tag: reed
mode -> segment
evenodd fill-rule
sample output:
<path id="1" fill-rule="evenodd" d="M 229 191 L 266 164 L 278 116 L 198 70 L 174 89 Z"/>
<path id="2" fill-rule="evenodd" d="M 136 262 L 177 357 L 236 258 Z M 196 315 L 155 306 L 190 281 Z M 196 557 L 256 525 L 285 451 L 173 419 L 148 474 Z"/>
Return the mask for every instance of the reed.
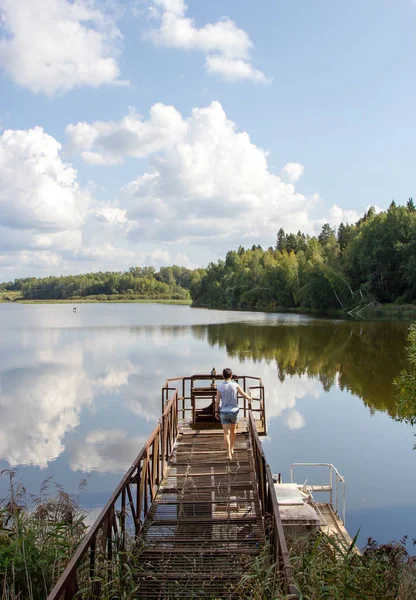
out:
<path id="1" fill-rule="evenodd" d="M 15 469 L 5 469 L 0 475 L 9 479 L 8 496 L 0 501 L 0 600 L 45 600 L 86 532 L 85 514 L 79 507 L 78 500 L 50 478 L 44 481 L 38 495 L 28 494 Z M 416 596 L 416 560 L 409 557 L 404 540 L 381 545 L 370 538 L 361 554 L 356 551 L 356 537 L 350 546 L 321 533 L 311 540 L 299 540 L 293 544 L 290 553 L 295 585 L 300 600 L 414 600 Z M 103 559 L 97 561 L 97 568 L 93 583 L 89 577 L 88 564 L 80 577 L 79 597 L 85 600 L 137 600 L 140 596 L 140 574 L 149 567 L 142 562 L 140 542 L 130 533 L 121 545 L 114 541 L 114 553 L 111 565 Z M 221 596 L 207 594 L 201 581 L 201 590 L 193 584 L 194 592 L 184 591 L 179 582 L 171 581 L 166 598 L 203 598 L 210 600 L 288 600 L 290 596 L 285 595 L 280 577 L 270 559 L 271 554 L 266 546 L 259 556 L 252 561 L 241 580 Z M 233 553 L 231 548 L 229 560 L 232 565 Z M 82 480 L 80 489 L 86 484 Z"/>
<path id="2" fill-rule="evenodd" d="M 9 488 L 7 496 L 0 501 L 0 600 L 44 600 L 61 574 L 84 535 L 87 528 L 84 523 L 85 515 L 79 508 L 76 499 L 50 478 L 43 482 L 38 495 L 28 494 L 22 482 L 17 480 L 17 469 L 4 469 L 0 474 L 9 478 Z"/>
<path id="3" fill-rule="evenodd" d="M 299 600 L 381 600 L 414 600 L 416 596 L 416 561 L 408 555 L 405 544 L 406 538 L 398 542 L 379 544 L 370 538 L 361 554 L 357 552 L 356 545 L 357 534 L 350 546 L 320 532 L 313 540 L 298 540 L 291 548 L 291 563 Z M 287 600 L 291 597 L 284 594 L 274 566 L 267 562 L 267 553 L 256 559 L 252 569 L 243 579 L 234 597 L 238 600 L 253 598 L 253 600 Z"/>

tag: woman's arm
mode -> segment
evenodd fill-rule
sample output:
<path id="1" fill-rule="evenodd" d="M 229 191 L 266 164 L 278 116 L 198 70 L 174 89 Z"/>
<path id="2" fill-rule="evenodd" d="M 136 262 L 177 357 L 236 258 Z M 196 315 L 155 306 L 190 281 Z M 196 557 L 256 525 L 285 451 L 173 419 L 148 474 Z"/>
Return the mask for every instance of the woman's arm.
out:
<path id="1" fill-rule="evenodd" d="M 218 390 L 217 389 L 215 400 L 215 405 L 214 407 L 215 415 L 219 414 L 219 408 L 220 398 L 220 394 Z"/>
<path id="2" fill-rule="evenodd" d="M 242 389 L 240 385 L 237 384 L 237 389 L 239 394 L 243 396 L 245 398 L 250 400 L 252 399 L 250 395 L 246 394 L 243 389 Z"/>

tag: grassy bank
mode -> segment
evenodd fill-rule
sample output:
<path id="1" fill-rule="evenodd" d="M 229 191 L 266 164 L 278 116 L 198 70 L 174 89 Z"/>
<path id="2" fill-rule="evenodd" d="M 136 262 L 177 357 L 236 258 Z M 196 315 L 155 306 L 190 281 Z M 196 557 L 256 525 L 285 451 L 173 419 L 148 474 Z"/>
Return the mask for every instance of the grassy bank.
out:
<path id="1" fill-rule="evenodd" d="M 206 306 L 199 304 L 192 304 L 196 308 L 204 308 L 204 309 L 248 312 L 264 312 L 277 314 L 282 313 L 310 315 L 318 318 L 321 317 L 365 321 L 393 321 L 397 320 L 416 321 L 416 305 L 412 304 L 386 304 L 366 309 L 362 314 L 361 318 L 352 316 L 345 310 L 325 310 L 313 308 L 301 307 L 287 307 L 265 306 L 231 308 L 222 306 Z"/>
<path id="2" fill-rule="evenodd" d="M 17 292 L 13 291 L 0 291 L 0 302 L 14 302 L 21 298 L 22 298 L 22 296 L 20 291 Z"/>
<path id="3" fill-rule="evenodd" d="M 171 304 L 190 305 L 192 300 L 159 298 L 145 298 L 123 295 L 102 295 L 83 297 L 77 297 L 66 299 L 23 299 L 20 295 L 13 299 L 8 299 L 0 294 L 0 302 L 14 302 L 20 304 L 69 304 L 92 303 L 102 303 L 106 302 L 111 303 L 154 303 Z M 9 292 L 6 296 L 10 294 Z"/>

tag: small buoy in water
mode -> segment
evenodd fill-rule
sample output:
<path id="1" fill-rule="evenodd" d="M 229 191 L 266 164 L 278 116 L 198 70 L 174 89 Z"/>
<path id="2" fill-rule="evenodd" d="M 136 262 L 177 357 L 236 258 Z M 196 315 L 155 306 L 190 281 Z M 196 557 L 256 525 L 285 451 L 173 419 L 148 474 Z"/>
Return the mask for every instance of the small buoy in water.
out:
<path id="1" fill-rule="evenodd" d="M 73 310 L 74 313 L 76 313 L 76 307 L 74 307 Z"/>

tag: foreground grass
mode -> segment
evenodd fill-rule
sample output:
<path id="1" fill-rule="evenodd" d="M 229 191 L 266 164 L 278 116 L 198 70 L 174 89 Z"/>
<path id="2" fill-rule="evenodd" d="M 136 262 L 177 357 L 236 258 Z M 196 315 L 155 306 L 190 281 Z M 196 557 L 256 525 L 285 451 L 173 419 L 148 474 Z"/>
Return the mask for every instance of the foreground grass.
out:
<path id="1" fill-rule="evenodd" d="M 9 494 L 0 503 L 0 600 L 44 600 L 61 574 L 86 532 L 85 515 L 78 506 L 76 500 L 50 479 L 44 482 L 37 497 L 27 493 L 21 482 L 16 482 L 16 470 L 9 469 L 1 472 L 9 481 Z M 416 560 L 409 558 L 404 541 L 381 545 L 370 539 L 361 555 L 355 552 L 353 544 L 348 547 L 320 533 L 313 539 L 294 543 L 290 553 L 295 587 L 301 600 L 414 600 L 416 596 Z M 96 576 L 94 582 L 95 592 L 92 596 L 88 560 L 79 581 L 83 600 L 136 600 L 140 597 L 138 574 L 149 567 L 141 561 L 141 552 L 134 537 L 130 536 L 126 541 L 126 552 L 115 552 L 111 566 L 97 555 Z M 165 598 L 203 598 L 210 600 L 288 600 L 275 566 L 271 564 L 267 547 L 247 568 L 243 578 L 223 596 L 211 596 L 198 588 L 189 572 L 190 584 L 187 591 L 175 581 L 171 581 L 172 593 L 168 592 Z M 230 548 L 230 565 L 233 560 L 233 552 Z M 189 596 L 190 587 L 195 591 Z"/>
<path id="2" fill-rule="evenodd" d="M 9 477 L 9 495 L 0 501 L 0 600 L 44 600 L 68 563 L 76 548 L 84 536 L 87 528 L 84 523 L 85 514 L 79 509 L 75 500 L 57 484 L 49 479 L 43 483 L 39 495 L 27 494 L 22 482 L 16 482 L 16 471 L 12 469 L 0 471 L 0 475 Z"/>

